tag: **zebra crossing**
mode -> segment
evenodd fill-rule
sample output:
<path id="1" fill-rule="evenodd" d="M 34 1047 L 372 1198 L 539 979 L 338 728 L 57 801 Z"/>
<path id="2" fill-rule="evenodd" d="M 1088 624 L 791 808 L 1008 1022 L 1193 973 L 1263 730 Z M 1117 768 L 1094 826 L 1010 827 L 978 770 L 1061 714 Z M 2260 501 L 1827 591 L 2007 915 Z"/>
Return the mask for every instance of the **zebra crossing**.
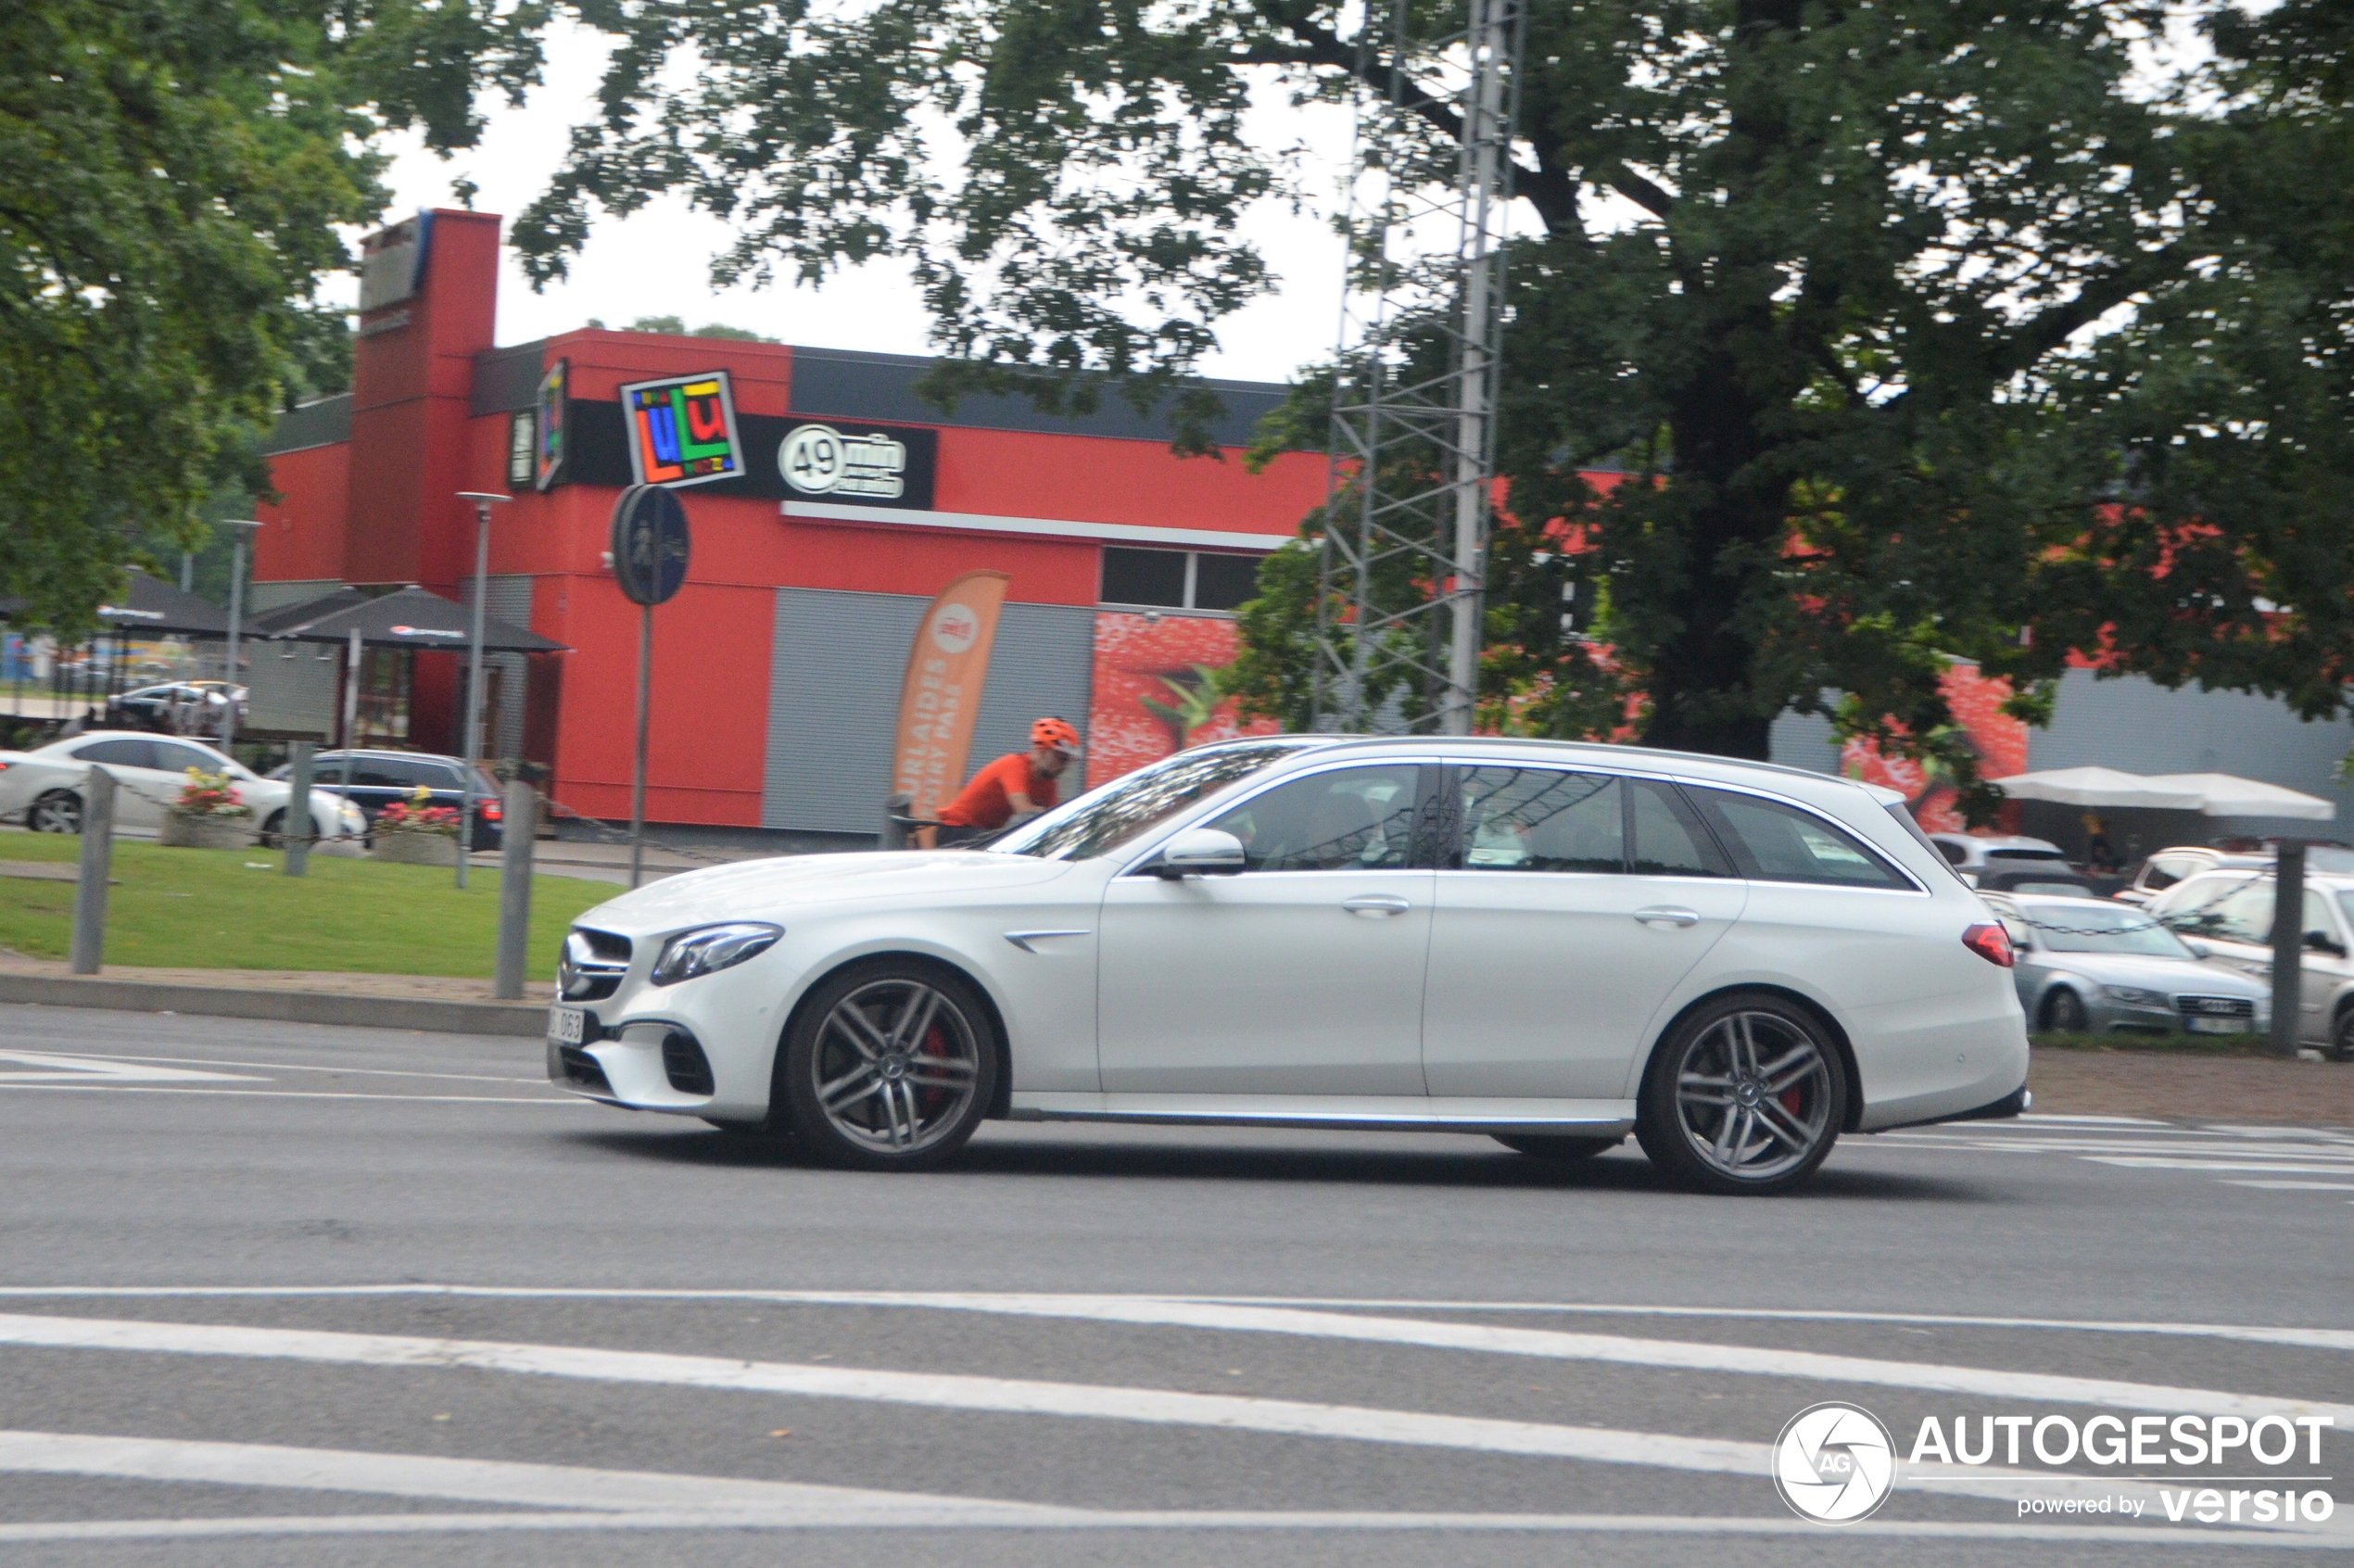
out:
<path id="1" fill-rule="evenodd" d="M 2234 1123 L 2186 1124 L 2125 1116 L 2030 1115 L 2009 1122 L 1967 1123 L 1887 1133 L 1879 1141 L 1901 1147 L 2066 1157 L 2121 1170 L 2203 1174 L 2223 1184 L 2262 1191 L 2342 1196 L 2354 1204 L 2354 1128 Z"/>

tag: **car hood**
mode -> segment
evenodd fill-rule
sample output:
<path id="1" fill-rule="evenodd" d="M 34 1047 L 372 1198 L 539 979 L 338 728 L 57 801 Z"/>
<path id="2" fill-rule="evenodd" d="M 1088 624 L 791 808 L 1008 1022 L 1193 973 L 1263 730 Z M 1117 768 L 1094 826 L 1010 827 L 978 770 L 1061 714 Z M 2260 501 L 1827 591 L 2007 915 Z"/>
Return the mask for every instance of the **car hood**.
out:
<path id="1" fill-rule="evenodd" d="M 2104 984 L 2142 987 L 2175 994 L 2231 995 L 2262 998 L 2270 995 L 2269 987 L 2218 963 L 2145 955 L 2101 954 L 2056 954 L 2038 952 L 2030 955 L 2031 961 L 2045 968 L 2064 970 Z"/>
<path id="2" fill-rule="evenodd" d="M 670 877 L 600 905 L 580 917 L 577 923 L 632 936 L 731 919 L 781 919 L 808 905 L 889 899 L 920 906 L 964 901 L 972 895 L 1042 885 L 1069 873 L 1071 862 L 956 850 L 930 852 L 868 852 L 789 856 L 735 863 Z"/>

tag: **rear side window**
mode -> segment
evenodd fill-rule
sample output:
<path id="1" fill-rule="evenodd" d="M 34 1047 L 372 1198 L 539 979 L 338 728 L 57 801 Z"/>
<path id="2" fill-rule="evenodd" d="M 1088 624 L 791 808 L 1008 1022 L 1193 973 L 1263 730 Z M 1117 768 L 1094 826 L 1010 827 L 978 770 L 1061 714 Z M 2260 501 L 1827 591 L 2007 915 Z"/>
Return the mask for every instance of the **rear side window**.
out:
<path id="1" fill-rule="evenodd" d="M 1855 888 L 1910 891 L 1913 885 L 1853 835 L 1811 814 L 1772 800 L 1695 787 L 1689 791 L 1734 857 L 1740 874 L 1753 880 L 1792 882 Z"/>
<path id="2" fill-rule="evenodd" d="M 114 766 L 154 768 L 158 765 L 153 744 L 147 740 L 135 739 L 111 739 L 83 746 L 72 753 L 78 761 Z"/>

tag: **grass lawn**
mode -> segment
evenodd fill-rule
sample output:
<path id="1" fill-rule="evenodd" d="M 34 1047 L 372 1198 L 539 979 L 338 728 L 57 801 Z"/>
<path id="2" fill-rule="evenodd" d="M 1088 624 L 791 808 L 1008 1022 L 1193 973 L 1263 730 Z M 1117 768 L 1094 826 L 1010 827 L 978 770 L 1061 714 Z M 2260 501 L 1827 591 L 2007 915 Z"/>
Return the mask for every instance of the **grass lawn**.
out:
<path id="1" fill-rule="evenodd" d="M 473 867 L 467 891 L 453 887 L 454 870 L 312 855 L 305 878 L 286 878 L 277 852 L 193 850 L 117 840 L 104 956 L 109 966 L 339 971 L 489 978 L 495 963 L 500 877 L 498 871 Z M 32 957 L 62 958 L 69 954 L 73 883 L 0 878 L 0 945 Z M 565 878 L 534 878 L 528 979 L 552 977 L 562 937 L 576 915 L 624 891 L 615 885 Z M 0 833 L 0 861 L 76 862 L 81 841 L 67 835 Z"/>

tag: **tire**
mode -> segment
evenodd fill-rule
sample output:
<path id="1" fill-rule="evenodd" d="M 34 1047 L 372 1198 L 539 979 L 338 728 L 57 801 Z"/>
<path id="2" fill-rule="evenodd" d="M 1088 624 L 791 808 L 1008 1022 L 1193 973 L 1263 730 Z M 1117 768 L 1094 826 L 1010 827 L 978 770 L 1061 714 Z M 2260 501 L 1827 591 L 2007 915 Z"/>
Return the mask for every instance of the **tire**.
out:
<path id="1" fill-rule="evenodd" d="M 2343 1062 L 2354 1062 L 2354 1006 L 2350 1006 L 2340 1012 L 2335 1024 L 2330 1054 L 2334 1059 Z"/>
<path id="2" fill-rule="evenodd" d="M 27 823 L 32 831 L 77 835 L 82 830 L 83 806 L 78 794 L 70 790 L 56 790 L 41 795 L 27 813 Z"/>
<path id="3" fill-rule="evenodd" d="M 283 809 L 271 815 L 263 823 L 258 840 L 258 848 L 283 850 L 285 846 L 283 831 L 286 815 Z"/>
<path id="4" fill-rule="evenodd" d="M 1603 1137 L 1586 1137 L 1552 1134 L 1532 1135 L 1494 1135 L 1497 1142 L 1520 1154 L 1554 1162 L 1570 1163 L 1584 1161 L 1607 1152 L 1624 1143 L 1625 1135 Z"/>
<path id="5" fill-rule="evenodd" d="M 1691 1189 L 1718 1194 L 1769 1194 L 1788 1190 L 1807 1179 L 1829 1155 L 1844 1123 L 1851 1091 L 1841 1055 L 1828 1029 L 1811 1013 L 1778 996 L 1754 993 L 1728 995 L 1697 1009 L 1678 1023 L 1654 1052 L 1640 1092 L 1636 1135 L 1646 1154 L 1673 1182 Z"/>
<path id="6" fill-rule="evenodd" d="M 2044 1032 L 2074 1034 L 2085 1032 L 2088 1027 L 2088 1017 L 2083 1002 L 2071 989 L 2063 986 L 2053 989 L 2041 1009 Z"/>
<path id="7" fill-rule="evenodd" d="M 852 967 L 820 984 L 799 1008 L 779 1056 L 772 1099 L 791 1136 L 820 1163 L 868 1170 L 929 1170 L 952 1158 L 970 1138 L 993 1104 L 1002 1049 L 987 1011 L 970 984 L 945 967 L 914 959 L 882 959 Z"/>

